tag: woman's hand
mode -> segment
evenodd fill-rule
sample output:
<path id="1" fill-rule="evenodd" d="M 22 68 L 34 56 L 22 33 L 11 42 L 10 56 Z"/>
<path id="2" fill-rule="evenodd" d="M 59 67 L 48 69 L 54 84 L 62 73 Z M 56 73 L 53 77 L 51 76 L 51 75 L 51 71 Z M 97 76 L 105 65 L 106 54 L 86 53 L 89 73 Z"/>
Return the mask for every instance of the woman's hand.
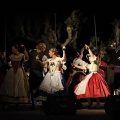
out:
<path id="1" fill-rule="evenodd" d="M 24 49 L 25 49 L 25 45 L 21 44 L 20 43 L 20 47 Z"/>
<path id="2" fill-rule="evenodd" d="M 36 59 L 37 62 L 39 60 L 39 56 L 37 54 Z"/>
<path id="3" fill-rule="evenodd" d="M 71 66 L 74 68 L 77 68 L 87 71 L 87 70 L 86 66 L 79 66 L 72 63 L 71 62 Z"/>
<path id="4" fill-rule="evenodd" d="M 67 48 L 64 46 L 62 46 L 62 49 L 65 50 Z"/>
<path id="5" fill-rule="evenodd" d="M 73 63 L 71 63 L 71 65 L 74 69 L 75 68 Z"/>
<path id="6" fill-rule="evenodd" d="M 85 46 L 84 46 L 87 51 L 89 48 L 89 47 L 86 43 Z"/>

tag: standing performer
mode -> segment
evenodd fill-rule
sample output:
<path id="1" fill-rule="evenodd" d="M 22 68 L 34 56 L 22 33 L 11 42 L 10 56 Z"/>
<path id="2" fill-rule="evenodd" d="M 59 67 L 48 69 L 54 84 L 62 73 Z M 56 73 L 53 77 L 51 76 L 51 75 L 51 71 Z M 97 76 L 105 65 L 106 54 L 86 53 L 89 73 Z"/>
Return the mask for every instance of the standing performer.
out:
<path id="1" fill-rule="evenodd" d="M 76 68 L 74 67 L 73 66 L 71 71 L 70 69 L 70 75 L 67 81 L 67 85 L 69 86 L 70 93 L 74 91 L 72 90 L 74 86 L 80 82 L 84 77 L 86 75 L 85 70 Z M 82 60 L 83 56 L 84 49 L 83 47 L 80 51 L 76 52 L 76 56 L 73 61 L 73 64 L 80 66 L 85 66 L 89 63 L 86 63 L 86 62 Z"/>
<path id="2" fill-rule="evenodd" d="M 63 73 L 61 71 L 62 64 L 66 61 L 65 48 L 64 46 L 63 49 L 63 57 L 57 57 L 58 53 L 57 54 L 57 50 L 56 48 L 52 48 L 49 50 L 49 54 L 50 58 L 47 61 L 43 62 L 39 61 L 41 65 L 42 62 L 43 65 L 47 64 L 48 66 L 48 71 L 43 80 L 42 83 L 41 83 L 39 88 L 42 94 L 41 95 L 41 99 L 44 99 L 42 100 L 46 99 L 47 96 L 62 96 L 68 94 L 67 92 L 65 80 Z"/>
<path id="3" fill-rule="evenodd" d="M 96 57 L 94 53 L 93 55 L 93 53 L 90 49 L 88 45 L 85 44 L 85 48 L 88 50 L 89 54 L 88 61 L 89 59 L 90 64 L 86 66 L 79 66 L 74 64 L 74 67 L 77 68 L 83 69 L 87 69 L 89 70 L 89 74 L 87 75 L 86 76 L 81 82 L 76 85 L 74 91 L 76 99 L 85 98 L 96 98 L 97 104 L 96 103 L 96 108 L 99 108 L 100 106 L 100 97 L 108 97 L 110 94 L 109 87 L 107 83 L 102 76 L 98 73 L 99 67 L 99 61 L 97 59 L 97 55 Z M 91 102 L 88 107 L 89 108 L 92 104 Z"/>
<path id="4" fill-rule="evenodd" d="M 85 70 L 73 67 L 72 70 L 72 72 L 69 77 L 67 81 L 68 89 L 69 87 L 69 92 L 72 97 L 74 97 L 74 87 L 80 82 L 82 81 L 80 80 L 84 80 L 83 79 L 86 75 L 87 70 L 86 72 Z M 76 51 L 76 56 L 73 61 L 73 64 L 80 66 L 86 66 L 89 64 L 83 60 L 82 61 L 83 57 L 84 47 L 81 49 L 77 52 Z M 82 106 L 82 102 L 81 104 L 80 100 L 75 99 L 76 105 L 78 108 Z"/>
<path id="5" fill-rule="evenodd" d="M 1 86 L 0 91 L 1 100 L 3 103 L 3 107 L 5 107 L 8 103 L 12 103 L 16 104 L 16 108 L 17 107 L 19 103 L 30 103 L 31 101 L 30 97 L 29 84 L 27 78 L 27 74 L 26 76 L 25 72 L 23 68 L 23 65 L 24 61 L 29 59 L 29 58 L 28 54 L 24 45 L 18 46 L 20 45 L 13 45 L 12 48 L 12 54 L 10 55 L 8 60 L 10 67 L 7 72 L 4 80 Z M 19 52 L 19 48 L 22 47 L 24 50 L 24 54 Z"/>
<path id="6" fill-rule="evenodd" d="M 32 49 L 29 53 L 29 59 L 28 63 L 29 61 L 30 73 L 29 79 L 30 89 L 32 102 L 32 106 L 31 109 L 34 109 L 35 103 L 35 99 L 33 99 L 37 96 L 35 96 L 37 92 L 37 90 L 39 87 L 39 86 L 43 79 L 43 70 L 44 70 L 42 65 L 38 62 L 38 59 L 42 61 L 42 60 L 44 56 L 44 51 L 46 50 L 46 46 L 45 44 L 41 42 L 42 43 L 38 43 L 36 46 L 36 49 Z"/>

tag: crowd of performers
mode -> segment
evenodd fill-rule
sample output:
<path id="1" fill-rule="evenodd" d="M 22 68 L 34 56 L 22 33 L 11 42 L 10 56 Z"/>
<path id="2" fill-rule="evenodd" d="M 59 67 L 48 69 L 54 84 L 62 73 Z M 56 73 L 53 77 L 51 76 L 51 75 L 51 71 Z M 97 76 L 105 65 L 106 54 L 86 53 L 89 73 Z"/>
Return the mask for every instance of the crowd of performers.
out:
<path id="1" fill-rule="evenodd" d="M 95 98 L 97 103 L 95 107 L 98 108 L 100 107 L 100 98 L 104 98 L 109 96 L 111 93 L 108 85 L 105 79 L 105 75 L 103 70 L 101 69 L 100 68 L 101 63 L 99 54 L 96 52 L 93 53 L 88 45 L 85 44 L 84 49 L 83 47 L 79 53 L 78 51 L 78 56 L 74 59 L 72 64 L 73 66 L 73 71 L 71 77 L 70 77 L 68 82 L 71 93 L 77 99 L 76 104 L 80 104 L 78 100 L 82 98 L 86 98 L 88 100 L 88 104 L 87 108 L 90 108 L 92 104 L 91 98 Z M 86 51 L 87 49 L 88 53 L 86 56 L 86 57 L 89 62 L 83 61 L 83 53 L 85 49 Z"/>
<path id="2" fill-rule="evenodd" d="M 105 98 L 114 93 L 114 89 L 119 89 L 120 85 L 119 77 L 119 72 L 113 72 L 113 65 L 112 67 L 103 61 L 101 59 L 100 53 L 97 51 L 92 51 L 89 45 L 85 44 L 80 50 L 76 51 L 76 55 L 72 59 L 72 61 L 70 61 L 67 55 L 66 51 L 67 47 L 63 46 L 61 47 L 62 55 L 57 48 L 51 48 L 46 52 L 46 45 L 43 43 L 38 43 L 33 50 L 32 48 L 28 53 L 24 45 L 12 45 L 12 54 L 6 58 L 6 72 L 2 78 L 0 88 L 0 101 L 4 108 L 10 104 L 8 103 L 12 103 L 16 104 L 16 110 L 20 103 L 32 103 L 32 110 L 35 106 L 35 100 L 42 101 L 43 104 L 46 100 L 48 96 L 71 96 L 75 101 L 76 105 L 81 104 L 80 101 L 82 98 L 88 100 L 88 104 L 87 108 L 90 108 L 92 104 L 92 99 L 96 99 L 96 108 L 100 108 L 100 99 Z M 108 81 L 108 79 L 112 72 L 116 76 L 112 77 L 115 85 L 111 86 Z M 105 74 L 110 72 L 110 70 L 112 71 L 109 75 Z M 87 58 L 84 61 L 83 58 Z M 116 79 L 115 82 L 114 78 Z"/>

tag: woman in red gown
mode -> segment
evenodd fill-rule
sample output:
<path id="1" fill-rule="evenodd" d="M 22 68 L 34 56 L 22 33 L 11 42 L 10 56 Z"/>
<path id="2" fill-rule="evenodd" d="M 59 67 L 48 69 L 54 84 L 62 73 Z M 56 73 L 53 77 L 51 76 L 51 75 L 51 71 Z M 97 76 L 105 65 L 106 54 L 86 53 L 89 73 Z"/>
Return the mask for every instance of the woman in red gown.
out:
<path id="1" fill-rule="evenodd" d="M 88 59 L 90 63 L 91 64 L 89 64 L 86 66 L 80 66 L 74 65 L 74 67 L 82 69 L 88 69 L 89 73 L 90 74 L 86 75 L 84 79 L 79 83 L 75 86 L 74 91 L 74 92 L 76 99 L 87 98 L 96 98 L 97 104 L 96 103 L 96 108 L 99 108 L 100 104 L 100 98 L 103 97 L 108 97 L 110 94 L 109 86 L 108 85 L 104 78 L 100 75 L 98 71 L 99 71 L 99 60 L 97 58 L 90 49 L 88 45 L 85 44 L 85 48 L 87 49 L 89 53 L 89 57 Z M 92 103 L 90 103 L 88 107 L 90 107 Z"/>

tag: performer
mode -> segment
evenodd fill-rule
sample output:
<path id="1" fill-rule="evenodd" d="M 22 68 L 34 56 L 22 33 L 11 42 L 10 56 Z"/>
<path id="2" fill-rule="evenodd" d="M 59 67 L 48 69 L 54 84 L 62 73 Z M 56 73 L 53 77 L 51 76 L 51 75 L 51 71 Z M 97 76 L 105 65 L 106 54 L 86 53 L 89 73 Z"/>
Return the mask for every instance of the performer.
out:
<path id="1" fill-rule="evenodd" d="M 76 99 L 85 98 L 96 98 L 97 101 L 96 108 L 99 108 L 100 106 L 100 97 L 108 97 L 110 94 L 109 87 L 107 83 L 103 77 L 98 73 L 99 67 L 99 63 L 97 59 L 97 56 L 94 54 L 93 53 L 90 49 L 88 45 L 85 44 L 85 48 L 88 50 L 89 54 L 88 61 L 89 59 L 90 64 L 86 66 L 79 66 L 74 64 L 75 69 L 76 68 L 85 69 L 85 70 L 87 69 L 89 70 L 89 74 L 87 75 L 86 76 L 82 81 L 75 86 L 74 91 L 74 92 Z M 88 109 L 92 104 L 91 102 L 90 105 L 89 104 Z"/>
<path id="2" fill-rule="evenodd" d="M 62 64 L 66 61 L 65 48 L 64 46 L 63 48 L 63 57 L 57 57 L 58 53 L 57 54 L 57 50 L 56 48 L 52 48 L 49 50 L 49 54 L 50 58 L 47 61 L 43 62 L 39 60 L 37 61 L 41 62 L 39 63 L 44 65 L 47 64 L 48 66 L 48 71 L 40 85 L 39 88 L 41 92 L 41 100 L 44 100 L 42 101 L 46 100 L 47 96 L 54 95 L 52 96 L 56 96 L 67 95 L 68 93 L 66 85 L 64 76 L 62 72 L 61 71 Z"/>
<path id="3" fill-rule="evenodd" d="M 74 67 L 72 67 L 70 71 L 70 73 L 69 77 L 67 81 L 67 86 L 68 84 L 69 88 L 73 88 L 73 86 L 74 86 L 80 82 L 84 77 L 86 74 L 85 70 L 76 68 Z M 89 63 L 86 63 L 86 62 L 82 60 L 83 56 L 84 48 L 83 48 L 77 52 L 76 53 L 76 57 L 74 59 L 72 64 L 74 64 L 80 66 L 85 66 Z M 71 89 L 68 90 L 73 91 Z"/>
<path id="4" fill-rule="evenodd" d="M 6 52 L 5 51 L 1 51 L 0 54 L 0 87 L 2 83 L 6 74 L 7 70 L 7 59 Z"/>
<path id="5" fill-rule="evenodd" d="M 73 67 L 71 71 L 70 72 L 69 79 L 68 77 L 67 83 L 69 90 L 70 95 L 73 97 L 74 97 L 74 87 L 80 82 L 82 81 L 80 80 L 84 80 L 83 79 L 86 75 L 87 70 L 86 72 L 85 70 Z M 77 51 L 76 53 L 76 57 L 74 59 L 72 64 L 74 64 L 80 66 L 86 66 L 89 64 L 83 60 L 82 61 L 83 57 L 84 47 L 83 48 Z M 83 105 L 82 104 L 80 100 L 78 100 L 75 98 L 76 107 L 79 108 Z"/>
<path id="6" fill-rule="evenodd" d="M 108 49 L 107 54 L 109 54 L 110 58 L 109 62 L 109 66 L 107 68 L 107 80 L 109 85 L 111 89 L 111 92 L 114 96 L 114 90 L 116 89 L 120 89 L 120 45 L 116 46 L 115 46 L 110 49 Z M 113 46 L 115 44 L 116 45 L 114 42 Z"/>
<path id="7" fill-rule="evenodd" d="M 23 68 L 23 65 L 24 61 L 29 59 L 29 58 L 28 54 L 24 45 L 13 45 L 12 48 L 12 53 L 9 57 L 7 62 L 8 62 L 10 67 L 7 72 L 4 80 L 1 86 L 0 91 L 1 100 L 3 103 L 3 107 L 5 107 L 8 103 L 12 103 L 16 104 L 16 110 L 19 103 L 31 103 L 30 92 L 29 85 L 27 77 Z M 24 54 L 19 52 L 20 47 L 22 47 L 24 51 Z"/>
<path id="8" fill-rule="evenodd" d="M 44 52 L 46 51 L 46 47 L 45 43 L 41 42 L 42 43 L 38 43 L 36 46 L 36 48 L 29 51 L 29 59 L 28 63 L 29 61 L 30 72 L 29 81 L 31 96 L 32 101 L 32 105 L 31 109 L 34 109 L 35 103 L 35 97 L 37 97 L 38 91 L 39 86 L 43 79 L 44 73 L 45 75 L 45 70 L 42 65 L 37 61 L 40 60 L 42 61 L 44 58 L 45 54 Z"/>

